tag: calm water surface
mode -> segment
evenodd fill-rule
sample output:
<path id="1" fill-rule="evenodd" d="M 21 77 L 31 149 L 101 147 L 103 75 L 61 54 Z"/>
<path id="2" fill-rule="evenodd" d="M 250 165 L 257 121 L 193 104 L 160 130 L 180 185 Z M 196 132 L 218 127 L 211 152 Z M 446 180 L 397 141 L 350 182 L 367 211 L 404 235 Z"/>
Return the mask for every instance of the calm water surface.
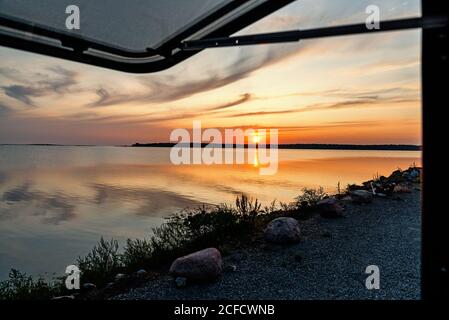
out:
<path id="1" fill-rule="evenodd" d="M 262 176 L 254 165 L 189 165 L 176 166 L 169 163 L 169 148 L 82 147 L 0 146 L 0 279 L 6 278 L 10 269 L 15 268 L 33 274 L 53 273 L 63 274 L 66 266 L 73 263 L 77 256 L 86 254 L 101 237 L 117 239 L 123 244 L 127 238 L 141 238 L 149 234 L 152 227 L 159 225 L 165 217 L 186 207 L 195 207 L 202 204 L 232 203 L 236 196 L 243 193 L 258 199 L 267 204 L 275 199 L 286 202 L 290 201 L 305 187 L 323 186 L 328 192 L 336 192 L 338 181 L 343 187 L 350 183 L 358 183 L 370 179 L 377 174 L 387 174 L 399 167 L 405 168 L 414 163 L 421 164 L 421 152 L 397 151 L 290 150 L 279 150 L 279 166 L 277 174 L 270 176 Z"/>

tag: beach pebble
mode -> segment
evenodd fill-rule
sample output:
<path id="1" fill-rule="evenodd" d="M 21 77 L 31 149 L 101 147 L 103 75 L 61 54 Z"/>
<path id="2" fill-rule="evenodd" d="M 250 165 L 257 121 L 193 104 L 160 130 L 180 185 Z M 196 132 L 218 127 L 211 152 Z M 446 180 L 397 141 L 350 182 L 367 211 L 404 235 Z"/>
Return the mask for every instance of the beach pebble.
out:
<path id="1" fill-rule="evenodd" d="M 59 300 L 59 301 L 74 300 L 75 298 L 75 296 L 71 295 L 66 295 L 68 296 L 60 296 L 51 298 L 51 300 Z"/>
<path id="2" fill-rule="evenodd" d="M 178 277 L 175 279 L 175 283 L 178 288 L 181 288 L 186 286 L 187 284 L 187 279 L 184 277 Z"/>
<path id="3" fill-rule="evenodd" d="M 301 235 L 299 222 L 296 219 L 288 217 L 281 217 L 273 220 L 269 223 L 265 230 L 264 235 L 265 240 L 272 243 L 281 244 L 294 243 L 300 241 L 300 235 Z"/>
<path id="4" fill-rule="evenodd" d="M 237 271 L 237 266 L 232 264 L 229 264 L 225 266 L 224 270 L 227 272 L 233 272 Z"/>
<path id="5" fill-rule="evenodd" d="M 202 281 L 215 279 L 222 273 L 222 258 L 220 252 L 215 248 L 208 248 L 176 259 L 171 266 L 169 272 L 176 277 L 183 277 L 189 280 L 195 280 Z"/>

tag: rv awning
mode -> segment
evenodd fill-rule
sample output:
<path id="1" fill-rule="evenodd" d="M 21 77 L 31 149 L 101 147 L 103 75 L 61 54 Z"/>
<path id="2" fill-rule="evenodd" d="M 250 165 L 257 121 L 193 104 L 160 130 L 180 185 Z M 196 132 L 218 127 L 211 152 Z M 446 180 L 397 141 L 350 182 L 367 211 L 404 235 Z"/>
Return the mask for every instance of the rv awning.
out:
<path id="1" fill-rule="evenodd" d="M 128 1 L 118 0 L 39 0 L 0 0 L 0 45 L 118 70 L 136 73 L 148 73 L 166 69 L 198 53 L 201 49 L 189 51 L 182 50 L 183 41 L 222 37 L 227 37 L 289 3 L 295 0 L 132 0 Z M 66 27 L 66 20 L 69 16 L 65 8 L 76 3 L 80 12 L 80 28 L 71 30 Z"/>

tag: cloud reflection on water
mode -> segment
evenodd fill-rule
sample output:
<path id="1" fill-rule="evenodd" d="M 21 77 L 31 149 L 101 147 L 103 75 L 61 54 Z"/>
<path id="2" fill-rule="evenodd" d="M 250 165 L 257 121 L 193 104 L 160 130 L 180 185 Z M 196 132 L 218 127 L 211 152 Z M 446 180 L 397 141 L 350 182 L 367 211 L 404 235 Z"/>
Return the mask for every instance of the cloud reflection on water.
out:
<path id="1" fill-rule="evenodd" d="M 34 216 L 42 217 L 41 222 L 48 224 L 59 224 L 60 222 L 69 220 L 75 218 L 75 207 L 74 203 L 77 201 L 77 197 L 72 197 L 59 193 L 52 194 L 40 191 L 32 191 L 31 189 L 32 183 L 28 181 L 22 184 L 4 192 L 1 201 L 8 205 L 6 208 L 0 208 L 0 219 L 13 219 L 17 214 L 30 213 Z"/>
<path id="2" fill-rule="evenodd" d="M 175 192 L 164 190 L 159 190 L 155 188 L 127 188 L 104 184 L 93 184 L 90 186 L 95 192 L 94 200 L 92 201 L 98 205 L 103 205 L 107 203 L 138 202 L 140 205 L 132 214 L 148 216 L 160 216 L 168 209 L 175 209 L 190 207 L 197 207 L 201 205 L 201 202 L 194 200 Z"/>

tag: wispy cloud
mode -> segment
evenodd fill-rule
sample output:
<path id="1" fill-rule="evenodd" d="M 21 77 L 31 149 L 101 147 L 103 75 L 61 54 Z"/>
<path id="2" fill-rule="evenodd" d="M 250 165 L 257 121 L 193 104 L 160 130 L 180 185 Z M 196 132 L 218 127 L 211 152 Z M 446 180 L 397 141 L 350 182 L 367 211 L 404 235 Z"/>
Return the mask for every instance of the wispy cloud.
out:
<path id="1" fill-rule="evenodd" d="M 144 98 L 142 97 L 148 94 L 138 95 L 131 95 L 114 92 L 105 88 L 101 87 L 95 91 L 95 92 L 98 97 L 98 99 L 93 102 L 87 104 L 86 107 L 102 107 L 107 106 L 116 105 L 133 101 L 137 101 Z"/>
<path id="2" fill-rule="evenodd" d="M 3 89 L 5 94 L 10 97 L 18 100 L 29 106 L 34 106 L 34 104 L 31 98 L 34 97 L 38 97 L 43 95 L 44 93 L 41 88 L 22 86 L 24 85 L 12 85 L 8 86 L 5 86 L 1 88 Z"/>
<path id="3" fill-rule="evenodd" d="M 240 105 L 251 100 L 252 96 L 250 93 L 246 93 L 242 95 L 241 94 L 241 98 L 234 101 L 223 104 L 222 105 L 214 106 L 208 109 L 209 111 L 213 111 L 227 109 L 235 106 Z"/>
<path id="4" fill-rule="evenodd" d="M 265 56 L 260 60 L 250 56 L 245 53 L 223 71 L 210 73 L 200 78 L 189 78 L 189 80 L 184 82 L 179 82 L 175 76 L 171 75 L 165 75 L 158 77 L 144 77 L 138 78 L 139 84 L 144 85 L 144 91 L 130 94 L 117 90 L 108 89 L 101 87 L 95 90 L 98 99 L 85 105 L 89 107 L 99 107 L 115 105 L 134 102 L 143 103 L 159 103 L 172 102 L 193 96 L 193 95 L 206 92 L 224 87 L 247 77 L 254 71 L 283 55 L 281 50 L 269 50 Z M 251 98 L 247 95 L 246 99 Z"/>
<path id="5" fill-rule="evenodd" d="M 334 129 L 343 128 L 347 129 L 352 128 L 361 128 L 376 127 L 385 125 L 385 121 L 368 120 L 366 121 L 334 121 L 297 126 L 260 126 L 256 123 L 251 125 L 230 127 L 213 127 L 216 129 L 223 131 L 227 129 L 240 129 L 244 130 L 249 129 L 256 129 L 260 128 L 265 130 L 276 129 L 282 134 L 298 132 L 313 131 L 319 131 L 325 129 Z M 208 129 L 208 127 L 203 127 L 204 130 Z"/>
<path id="6" fill-rule="evenodd" d="M 207 106 L 206 107 L 192 108 L 192 111 L 174 113 L 170 112 L 164 113 L 158 112 L 154 112 L 142 114 L 128 114 L 105 116 L 101 116 L 94 112 L 84 112 L 70 115 L 68 118 L 77 119 L 82 119 L 86 121 L 97 121 L 120 123 L 149 123 L 169 121 L 181 119 L 185 119 L 194 118 L 202 116 L 216 114 L 223 110 L 238 106 L 254 99 L 253 95 L 249 93 L 244 93 L 238 98 L 222 104 Z"/>
<path id="7" fill-rule="evenodd" d="M 233 117 L 231 118 L 238 117 L 259 116 L 272 115 L 287 114 L 292 113 L 296 113 L 300 111 L 297 109 L 289 109 L 287 110 L 265 111 L 258 111 L 242 113 L 234 113 L 230 115 L 227 115 L 223 116 L 224 118 Z"/>
<path id="8" fill-rule="evenodd" d="M 334 102 L 312 104 L 304 106 L 280 110 L 263 110 L 228 114 L 221 116 L 224 118 L 247 117 L 252 116 L 258 116 L 273 115 L 321 111 L 326 110 L 336 110 L 358 108 L 370 108 L 374 107 L 378 108 L 391 106 L 391 104 L 414 103 L 421 101 L 417 91 L 417 90 L 402 88 L 391 88 L 387 89 L 368 91 L 349 91 L 333 89 L 327 91 L 319 96 L 324 97 L 344 98 L 346 99 Z M 319 92 L 314 93 L 308 92 L 310 93 L 298 93 L 293 95 L 319 95 Z M 407 91 L 407 95 L 403 94 Z"/>
<path id="9" fill-rule="evenodd" d="M 240 117 L 257 116 L 272 115 L 287 114 L 309 112 L 313 112 L 327 110 L 331 110 L 350 109 L 354 108 L 381 107 L 388 107 L 389 104 L 398 104 L 412 102 L 417 102 L 420 100 L 412 99 L 408 99 L 386 100 L 382 103 L 377 99 L 364 99 L 366 100 L 344 101 L 335 103 L 323 104 L 315 104 L 297 108 L 284 110 L 266 111 L 258 111 L 243 113 L 235 113 L 228 115 L 224 115 L 223 118 L 231 118 Z"/>
<path id="10" fill-rule="evenodd" d="M 61 95 L 68 92 L 71 87 L 77 84 L 76 78 L 77 74 L 75 71 L 69 70 L 59 66 L 48 67 L 46 71 L 50 71 L 50 74 L 35 73 L 26 75 L 12 68 L 4 68 L 0 69 L 0 73 L 3 77 L 20 83 L 2 86 L 1 88 L 6 95 L 23 103 L 28 106 L 35 106 L 33 98 L 57 94 Z"/>

